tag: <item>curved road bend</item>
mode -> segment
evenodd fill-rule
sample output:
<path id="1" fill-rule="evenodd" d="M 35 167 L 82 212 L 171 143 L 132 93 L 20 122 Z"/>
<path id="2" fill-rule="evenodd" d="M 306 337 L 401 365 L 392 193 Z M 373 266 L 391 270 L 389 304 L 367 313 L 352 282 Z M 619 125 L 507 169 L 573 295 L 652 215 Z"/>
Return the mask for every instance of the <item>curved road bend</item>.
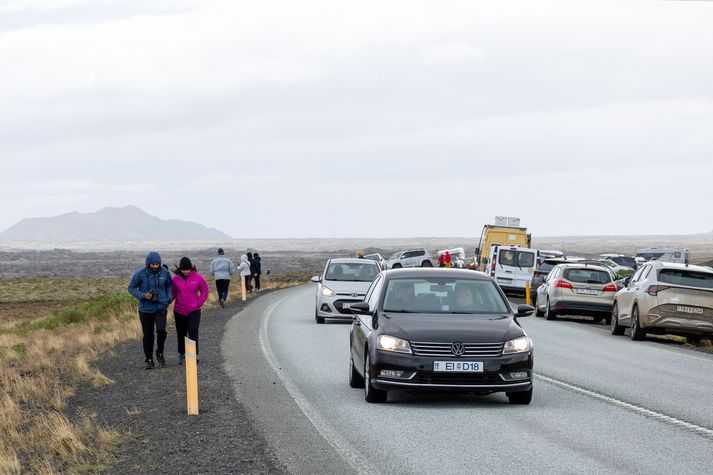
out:
<path id="1" fill-rule="evenodd" d="M 713 439 L 713 356 L 649 342 L 632 342 L 626 337 L 612 337 L 604 326 L 570 321 L 551 322 L 532 316 L 521 321 L 535 345 L 535 393 L 531 406 L 510 406 L 504 394 L 475 395 L 390 393 L 388 403 L 374 406 L 363 401 L 363 393 L 347 385 L 349 323 L 315 324 L 313 315 L 315 286 L 309 285 L 265 295 L 228 323 L 222 350 L 238 396 L 286 468 L 293 473 L 457 473 L 523 471 L 530 473 L 561 472 L 609 473 L 709 473 Z"/>

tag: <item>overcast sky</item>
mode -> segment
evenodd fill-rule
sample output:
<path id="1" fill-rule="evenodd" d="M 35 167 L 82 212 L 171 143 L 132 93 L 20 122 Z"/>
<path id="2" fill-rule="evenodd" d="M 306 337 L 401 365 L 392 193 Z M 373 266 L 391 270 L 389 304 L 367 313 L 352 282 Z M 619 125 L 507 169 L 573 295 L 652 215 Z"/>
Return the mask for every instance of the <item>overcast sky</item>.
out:
<path id="1" fill-rule="evenodd" d="M 0 231 L 25 218 L 133 204 L 158 217 L 194 220 L 237 237 L 387 237 L 476 235 L 496 215 L 519 216 L 535 235 L 704 233 L 713 230 L 713 1 L 582 2 L 368 1 L 349 2 L 196 0 L 0 0 Z"/>

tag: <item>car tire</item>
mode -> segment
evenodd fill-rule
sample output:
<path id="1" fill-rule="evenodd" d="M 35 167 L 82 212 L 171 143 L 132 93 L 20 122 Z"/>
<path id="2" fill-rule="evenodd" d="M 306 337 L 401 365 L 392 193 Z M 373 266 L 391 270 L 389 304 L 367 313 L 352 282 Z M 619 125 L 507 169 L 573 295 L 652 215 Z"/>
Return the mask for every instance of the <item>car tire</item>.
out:
<path id="1" fill-rule="evenodd" d="M 545 313 L 541 310 L 539 308 L 536 303 L 535 306 L 535 316 L 538 317 L 544 317 Z"/>
<path id="2" fill-rule="evenodd" d="M 392 269 L 397 269 L 402 268 L 402 265 L 398 263 L 397 263 L 392 266 Z"/>
<path id="3" fill-rule="evenodd" d="M 556 313 L 551 307 L 549 299 L 548 299 L 546 303 L 545 318 L 547 320 L 555 320 L 557 315 Z"/>
<path id="4" fill-rule="evenodd" d="M 350 354 L 350 361 L 349 384 L 350 388 L 364 388 L 364 378 L 359 374 L 354 365 L 353 359 Z"/>
<path id="5" fill-rule="evenodd" d="M 639 311 L 638 306 L 633 306 L 632 313 L 631 317 L 632 321 L 630 332 L 630 336 L 632 340 L 636 341 L 640 341 L 645 339 L 647 332 L 640 327 Z"/>
<path id="6" fill-rule="evenodd" d="M 511 404 L 526 405 L 530 404 L 532 399 L 533 391 L 532 387 L 530 390 L 522 392 L 512 392 L 506 393 L 508 399 Z"/>
<path id="7" fill-rule="evenodd" d="M 421 263 L 421 267 L 433 267 L 433 265 L 430 261 L 426 260 Z"/>
<path id="8" fill-rule="evenodd" d="M 610 318 L 610 330 L 612 335 L 623 335 L 625 330 L 624 326 L 619 325 L 618 314 L 618 307 L 617 303 L 615 303 L 612 310 L 612 314 Z"/>
<path id="9" fill-rule="evenodd" d="M 702 336 L 687 336 L 686 339 L 687 343 L 691 345 L 696 346 L 701 342 L 702 338 Z"/>
<path id="10" fill-rule="evenodd" d="M 325 322 L 325 318 L 318 315 L 318 312 L 316 308 L 315 311 L 315 320 L 317 324 L 324 324 Z"/>
<path id="11" fill-rule="evenodd" d="M 370 403 L 381 403 L 386 402 L 388 393 L 387 391 L 374 388 L 371 383 L 370 357 L 368 348 L 366 348 L 365 353 L 364 383 L 364 390 L 365 400 Z"/>

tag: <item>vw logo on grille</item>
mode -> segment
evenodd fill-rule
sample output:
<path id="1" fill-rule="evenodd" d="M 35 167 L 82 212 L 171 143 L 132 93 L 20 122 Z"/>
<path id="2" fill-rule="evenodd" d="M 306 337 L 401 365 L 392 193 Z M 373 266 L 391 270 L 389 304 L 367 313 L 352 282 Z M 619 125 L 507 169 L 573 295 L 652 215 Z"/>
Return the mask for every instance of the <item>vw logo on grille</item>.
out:
<path id="1" fill-rule="evenodd" d="M 454 342 L 451 346 L 451 350 L 454 355 L 457 356 L 462 356 L 465 352 L 465 345 L 461 342 Z"/>
<path id="2" fill-rule="evenodd" d="M 359 297 L 359 294 L 357 293 L 351 293 L 351 295 L 350 293 L 351 297 Z"/>

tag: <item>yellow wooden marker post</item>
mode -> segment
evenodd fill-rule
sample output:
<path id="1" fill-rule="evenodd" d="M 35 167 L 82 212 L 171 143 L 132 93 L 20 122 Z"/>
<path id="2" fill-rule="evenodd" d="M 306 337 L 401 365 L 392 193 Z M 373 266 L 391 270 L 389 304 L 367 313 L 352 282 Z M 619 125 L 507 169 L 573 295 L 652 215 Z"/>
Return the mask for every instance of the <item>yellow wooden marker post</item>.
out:
<path id="1" fill-rule="evenodd" d="M 242 300 L 244 303 L 247 299 L 246 279 L 244 275 L 240 277 L 241 283 L 242 296 Z"/>
<path id="2" fill-rule="evenodd" d="M 185 354 L 187 401 L 187 409 L 188 415 L 198 415 L 199 413 L 198 391 L 197 378 L 197 359 L 196 342 L 184 336 L 185 340 Z"/>
<path id="3" fill-rule="evenodd" d="M 527 305 L 531 305 L 531 294 L 530 289 L 531 289 L 529 281 L 526 281 L 525 293 L 526 299 L 526 303 Z"/>

